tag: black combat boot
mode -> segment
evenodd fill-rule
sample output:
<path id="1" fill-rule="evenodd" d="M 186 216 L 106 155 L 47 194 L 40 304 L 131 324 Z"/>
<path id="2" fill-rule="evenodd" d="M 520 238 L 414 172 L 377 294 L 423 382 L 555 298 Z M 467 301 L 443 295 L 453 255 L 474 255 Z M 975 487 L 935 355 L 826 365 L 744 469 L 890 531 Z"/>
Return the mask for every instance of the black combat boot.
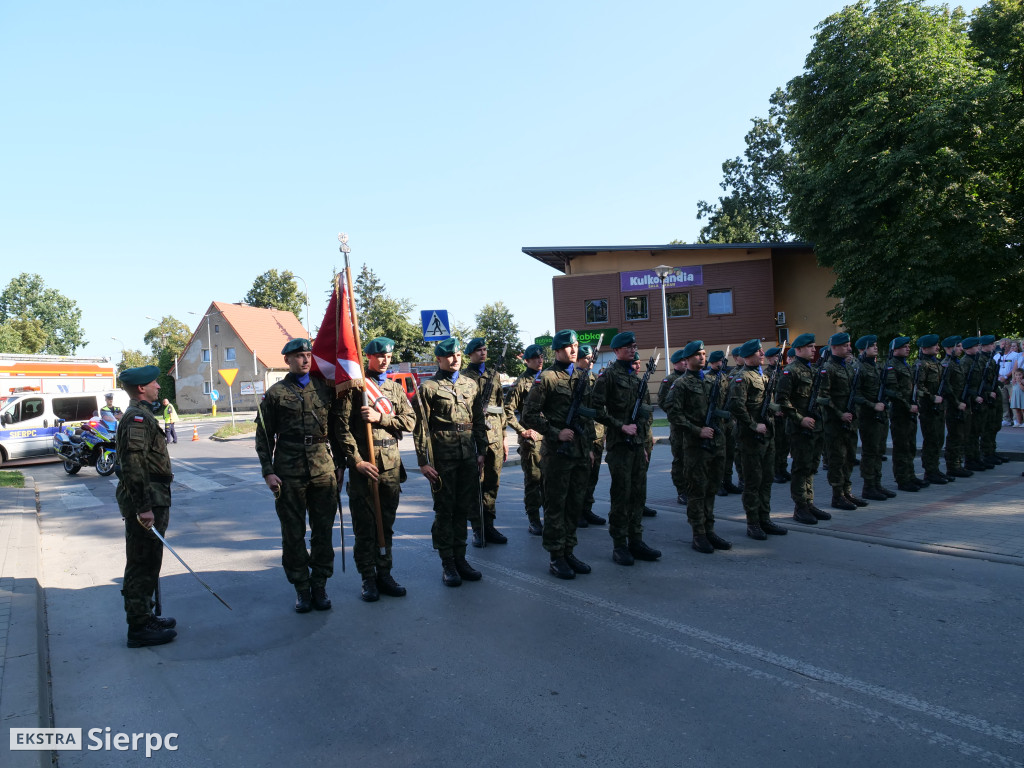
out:
<path id="1" fill-rule="evenodd" d="M 176 625 L 176 620 L 172 617 L 160 617 L 153 615 L 149 621 L 156 626 L 162 629 L 173 629 Z"/>
<path id="2" fill-rule="evenodd" d="M 506 544 L 508 540 L 506 536 L 496 529 L 493 523 L 489 523 L 485 529 L 485 536 L 487 543 L 498 544 Z"/>
<path id="3" fill-rule="evenodd" d="M 779 472 L 775 472 L 773 482 L 777 484 L 783 484 L 788 482 L 784 474 Z"/>
<path id="4" fill-rule="evenodd" d="M 314 585 L 311 590 L 312 602 L 314 608 L 319 611 L 331 610 L 332 605 L 331 601 L 326 592 L 324 585 Z"/>
<path id="5" fill-rule="evenodd" d="M 818 520 L 828 520 L 832 519 L 832 514 L 817 507 L 812 502 L 807 505 L 807 510 Z"/>
<path id="6" fill-rule="evenodd" d="M 846 511 L 854 511 L 857 507 L 853 502 L 847 499 L 841 490 L 834 487 L 831 505 L 834 508 Z"/>
<path id="7" fill-rule="evenodd" d="M 479 581 L 482 577 L 482 573 L 472 567 L 467 561 L 464 555 L 456 555 L 454 558 L 455 568 L 463 580 L 470 581 Z"/>
<path id="8" fill-rule="evenodd" d="M 861 497 L 869 500 L 884 501 L 888 500 L 889 497 L 884 494 L 873 485 L 866 482 L 865 483 L 862 489 Z"/>
<path id="9" fill-rule="evenodd" d="M 951 467 L 947 465 L 947 476 L 958 478 L 970 478 L 974 473 L 960 466 L 955 466 Z"/>
<path id="10" fill-rule="evenodd" d="M 810 510 L 807 504 L 797 503 L 794 508 L 793 519 L 798 522 L 810 525 L 815 525 L 818 523 L 818 519 Z M 749 534 L 749 526 L 748 528 L 748 536 Z"/>
<path id="11" fill-rule="evenodd" d="M 896 493 L 885 487 L 879 482 L 875 484 L 875 489 L 877 490 L 889 498 L 894 498 L 898 495 Z"/>
<path id="12" fill-rule="evenodd" d="M 635 560 L 628 547 L 624 546 L 615 546 L 613 549 L 613 553 L 612 560 L 617 564 L 625 566 L 630 566 L 634 565 Z"/>
<path id="13" fill-rule="evenodd" d="M 775 523 L 767 518 L 759 521 L 760 528 L 768 535 L 785 535 L 788 533 L 787 529 Z"/>
<path id="14" fill-rule="evenodd" d="M 455 565 L 454 557 L 442 558 L 443 577 L 442 578 L 444 585 L 451 587 L 459 587 L 462 583 L 462 579 Z"/>
<path id="15" fill-rule="evenodd" d="M 567 552 L 564 556 L 565 560 L 575 573 L 580 574 L 589 574 L 592 570 L 591 566 L 577 558 L 572 552 Z"/>
<path id="16" fill-rule="evenodd" d="M 694 532 L 691 545 L 693 549 L 701 553 L 708 554 L 714 554 L 715 549 L 705 534 Z"/>
<path id="17" fill-rule="evenodd" d="M 628 549 L 631 555 L 636 559 L 653 562 L 660 558 L 662 554 L 660 550 L 652 548 L 641 540 L 637 541 L 634 540 L 629 542 Z"/>
<path id="18" fill-rule="evenodd" d="M 972 472 L 976 472 L 985 471 L 990 468 L 986 465 L 975 460 L 971 459 L 964 462 L 965 469 Z"/>
<path id="19" fill-rule="evenodd" d="M 897 482 L 897 489 L 901 491 L 908 492 L 917 492 L 921 489 L 919 485 L 911 481 Z"/>
<path id="20" fill-rule="evenodd" d="M 134 648 L 161 645 L 172 641 L 178 635 L 173 628 L 160 626 L 156 621 L 157 617 L 151 615 L 145 623 L 140 625 L 130 626 L 127 632 L 127 647 Z"/>
<path id="21" fill-rule="evenodd" d="M 929 483 L 939 485 L 946 485 L 949 481 L 945 476 L 937 472 L 929 472 L 925 474 L 925 478 Z"/>
<path id="22" fill-rule="evenodd" d="M 728 491 L 723 483 L 715 494 L 720 497 L 725 497 L 729 495 L 729 491 Z"/>
<path id="23" fill-rule="evenodd" d="M 605 525 L 607 521 L 605 518 L 593 513 L 591 509 L 586 509 L 583 514 L 583 517 L 586 522 L 591 525 L 600 526 Z"/>
<path id="24" fill-rule="evenodd" d="M 748 537 L 760 541 L 767 540 L 768 537 L 766 533 L 759 524 L 748 524 L 746 528 L 746 533 Z"/>
<path id="25" fill-rule="evenodd" d="M 730 550 L 732 546 L 731 542 L 727 541 L 712 530 L 706 533 L 707 539 L 715 549 L 724 550 Z"/>
<path id="26" fill-rule="evenodd" d="M 361 600 L 368 602 L 374 602 L 379 600 L 379 592 L 376 575 L 371 573 L 363 576 L 361 588 Z"/>
<path id="27" fill-rule="evenodd" d="M 568 580 L 574 579 L 576 575 L 575 571 L 569 565 L 563 556 L 558 556 L 551 559 L 549 565 L 549 572 L 557 577 L 561 579 Z"/>
<path id="28" fill-rule="evenodd" d="M 851 489 L 844 491 L 844 498 L 849 502 L 854 504 L 855 506 L 860 507 L 868 506 L 868 502 L 861 498 L 854 496 Z"/>
<path id="29" fill-rule="evenodd" d="M 472 533 L 472 546 L 476 548 L 480 548 L 484 546 L 484 538 L 480 530 L 476 527 L 474 527 Z"/>
<path id="30" fill-rule="evenodd" d="M 657 510 L 645 505 L 643 508 L 642 515 L 644 517 L 655 517 L 657 514 Z"/>
<path id="31" fill-rule="evenodd" d="M 380 593 L 386 595 L 394 597 L 401 597 L 407 594 L 406 588 L 398 583 L 393 577 L 390 571 L 377 570 L 376 585 Z"/>
<path id="32" fill-rule="evenodd" d="M 538 511 L 533 513 L 528 513 L 529 524 L 528 531 L 531 535 L 540 536 L 543 532 L 543 528 L 539 513 Z"/>
<path id="33" fill-rule="evenodd" d="M 294 610 L 298 613 L 309 613 L 312 609 L 312 596 L 311 591 L 308 587 L 302 589 L 296 588 L 296 600 Z"/>
<path id="34" fill-rule="evenodd" d="M 577 522 L 577 528 L 589 528 L 589 523 L 586 519 L 585 515 L 581 512 Z"/>
<path id="35" fill-rule="evenodd" d="M 726 492 L 728 494 L 738 494 L 742 493 L 742 489 L 733 483 L 731 474 L 723 480 L 722 487 Z"/>
<path id="36" fill-rule="evenodd" d="M 677 503 L 684 506 L 688 504 L 688 500 L 687 496 L 685 492 L 678 492 L 677 497 Z"/>

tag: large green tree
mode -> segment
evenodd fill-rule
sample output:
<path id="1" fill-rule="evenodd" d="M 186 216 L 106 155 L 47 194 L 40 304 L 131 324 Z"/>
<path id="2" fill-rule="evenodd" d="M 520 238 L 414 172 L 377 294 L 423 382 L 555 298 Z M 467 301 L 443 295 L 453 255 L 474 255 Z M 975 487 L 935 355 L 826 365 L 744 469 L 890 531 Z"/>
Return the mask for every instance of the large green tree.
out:
<path id="1" fill-rule="evenodd" d="M 785 93 L 778 88 L 770 100 L 769 117 L 752 119 L 753 126 L 745 138 L 746 147 L 743 158 L 737 157 L 722 163 L 723 179 L 720 185 L 727 193 L 713 205 L 703 200 L 698 203 L 697 220 L 707 219 L 697 241 L 701 243 L 728 243 L 783 242 L 793 238 L 788 221 L 789 197 L 783 187 L 783 179 L 789 167 L 790 155 L 783 136 Z"/>
<path id="2" fill-rule="evenodd" d="M 164 316 L 158 324 L 146 332 L 144 340 L 152 349 L 152 356 L 161 373 L 158 379 L 161 389 L 161 396 L 176 403 L 176 383 L 170 373 L 176 359 L 184 349 L 191 337 L 191 332 L 187 325 L 172 316 Z"/>
<path id="3" fill-rule="evenodd" d="M 243 301 L 250 306 L 276 309 L 291 312 L 299 319 L 303 319 L 302 309 L 307 299 L 305 293 L 300 289 L 293 273 L 287 270 L 280 273 L 275 269 L 271 269 L 257 277 L 248 293 L 244 296 Z"/>
<path id="4" fill-rule="evenodd" d="M 501 300 L 485 305 L 475 316 L 476 328 L 472 335 L 486 339 L 488 354 L 488 360 L 493 362 L 498 368 L 511 376 L 517 376 L 525 370 L 525 366 L 519 358 L 524 349 L 520 339 L 520 329 L 512 313 Z"/>
<path id="5" fill-rule="evenodd" d="M 803 73 L 789 82 L 784 134 L 794 153 L 782 186 L 791 196 L 791 224 L 801 238 L 814 242 L 819 261 L 837 273 L 831 295 L 839 300 L 832 314 L 856 333 L 869 330 L 881 334 L 967 331 L 978 326 L 998 334 L 1007 325 L 1007 288 L 1021 281 L 1020 252 L 1010 247 L 1014 211 L 1007 209 L 1009 186 L 992 168 L 988 135 L 995 128 L 991 101 L 993 71 L 977 65 L 963 10 L 927 5 L 921 0 L 863 0 L 834 14 L 821 23 Z"/>
<path id="6" fill-rule="evenodd" d="M 54 289 L 46 287 L 40 274 L 21 273 L 11 281 L 0 295 L 0 323 L 11 323 L 11 327 L 21 336 L 23 348 L 18 352 L 35 352 L 59 355 L 73 355 L 78 348 L 86 344 L 81 324 L 81 312 L 76 302 Z M 44 343 L 38 346 L 38 337 L 40 329 L 45 335 Z M 38 347 L 31 350 L 25 347 Z"/>
<path id="7" fill-rule="evenodd" d="M 357 312 L 359 316 L 360 333 L 363 344 L 376 337 L 383 336 L 393 339 L 396 345 L 393 358 L 397 362 L 412 362 L 428 357 L 433 346 L 424 342 L 421 328 L 408 318 L 414 307 L 410 300 L 395 298 L 389 295 L 383 281 L 364 263 L 354 283 Z"/>
<path id="8" fill-rule="evenodd" d="M 0 353 L 17 354 L 35 354 L 40 352 L 46 344 L 47 334 L 41 321 L 37 318 L 18 317 L 10 319 L 0 324 Z"/>

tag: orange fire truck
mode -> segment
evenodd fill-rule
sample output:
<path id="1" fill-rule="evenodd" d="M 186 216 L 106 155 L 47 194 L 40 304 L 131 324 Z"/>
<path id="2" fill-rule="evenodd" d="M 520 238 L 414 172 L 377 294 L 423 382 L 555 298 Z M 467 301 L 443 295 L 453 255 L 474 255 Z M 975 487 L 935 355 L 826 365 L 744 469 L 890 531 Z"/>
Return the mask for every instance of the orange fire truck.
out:
<path id="1" fill-rule="evenodd" d="M 115 364 L 108 358 L 95 358 L 49 355 L 30 355 L 0 354 L 0 406 L 12 395 L 28 392 L 56 394 L 108 391 L 116 389 Z"/>

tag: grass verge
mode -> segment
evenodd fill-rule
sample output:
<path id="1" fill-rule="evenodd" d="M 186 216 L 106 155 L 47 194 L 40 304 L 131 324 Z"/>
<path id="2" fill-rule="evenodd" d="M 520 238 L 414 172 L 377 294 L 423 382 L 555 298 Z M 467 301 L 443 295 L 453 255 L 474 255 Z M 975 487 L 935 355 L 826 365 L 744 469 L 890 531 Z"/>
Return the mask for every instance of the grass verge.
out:
<path id="1" fill-rule="evenodd" d="M 214 437 L 225 438 L 254 433 L 256 430 L 256 423 L 249 421 L 234 424 L 236 425 L 227 424 L 214 432 Z"/>
<path id="2" fill-rule="evenodd" d="M 12 487 L 19 488 L 24 487 L 24 478 L 22 473 L 17 471 L 0 471 L 0 487 Z"/>

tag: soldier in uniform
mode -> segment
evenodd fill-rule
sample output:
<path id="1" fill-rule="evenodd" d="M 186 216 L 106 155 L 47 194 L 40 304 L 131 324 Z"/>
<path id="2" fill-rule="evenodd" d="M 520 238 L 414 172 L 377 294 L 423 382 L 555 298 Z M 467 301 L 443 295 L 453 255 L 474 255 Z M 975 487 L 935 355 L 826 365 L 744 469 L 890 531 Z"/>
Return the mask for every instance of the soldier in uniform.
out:
<path id="1" fill-rule="evenodd" d="M 460 373 L 462 354 L 454 337 L 438 343 L 434 351 L 439 371 L 421 385 L 414 400 L 417 419 L 414 436 L 420 470 L 431 484 L 435 517 L 432 529 L 432 542 L 441 559 L 443 584 L 450 587 L 460 586 L 463 580 L 476 581 L 483 576 L 466 561 L 466 528 L 469 517 L 479 512 L 478 497 L 488 442 L 485 418 L 475 382 Z"/>
<path id="2" fill-rule="evenodd" d="M 541 374 L 541 378 L 530 391 L 523 414 L 524 423 L 542 434 L 542 473 L 544 478 L 545 518 L 543 545 L 550 558 L 549 571 L 558 578 L 573 579 L 578 574 L 589 574 L 592 568 L 575 556 L 577 522 L 583 510 L 593 456 L 591 450 L 594 439 L 591 417 L 582 413 L 583 397 L 590 388 L 590 373 L 575 366 L 579 346 L 575 330 L 563 330 L 554 335 L 551 345 L 557 359 L 553 366 Z M 580 392 L 579 408 L 570 422 L 570 411 L 578 387 Z"/>
<path id="3" fill-rule="evenodd" d="M 884 390 L 885 367 L 877 362 L 878 347 L 876 335 L 866 335 L 859 338 L 853 346 L 861 352 L 859 359 L 858 395 L 862 402 L 859 406 L 859 425 L 862 450 L 860 472 L 863 482 L 861 497 L 869 500 L 884 501 L 897 495 L 881 485 L 883 457 L 886 451 L 889 422 Z"/>
<path id="4" fill-rule="evenodd" d="M 632 370 L 637 345 L 633 332 L 621 332 L 613 338 L 610 345 L 617 359 L 598 379 L 594 389 L 592 401 L 597 420 L 606 426 L 607 460 L 612 477 L 609 531 L 613 541 L 613 561 L 621 565 L 632 565 L 635 559 L 655 561 L 662 553 L 644 543 L 642 517 L 646 499 L 646 476 L 649 459 L 649 413 L 642 411 L 636 424 L 631 421 L 632 410 L 638 398 L 641 381 Z"/>
<path id="5" fill-rule="evenodd" d="M 941 472 L 939 462 L 943 443 L 944 429 L 945 397 L 939 391 L 946 368 L 936 358 L 939 347 L 939 336 L 935 334 L 925 334 L 918 338 L 920 372 L 917 403 L 922 439 L 922 448 L 921 455 L 926 481 L 932 484 L 943 485 L 955 479 Z"/>
<path id="6" fill-rule="evenodd" d="M 673 384 L 671 396 L 667 399 L 668 417 L 683 446 L 682 456 L 684 461 L 682 476 L 687 499 L 687 517 L 692 530 L 692 548 L 701 553 L 713 553 L 715 549 L 729 550 L 732 544 L 714 532 L 714 503 L 724 469 L 725 442 L 723 429 L 707 425 L 707 415 L 713 400 L 716 406 L 713 418 L 719 421 L 731 419 L 731 413 L 720 409 L 724 402 L 724 376 L 706 374 L 703 370 L 706 359 L 706 352 L 702 341 L 697 340 L 689 343 L 676 353 L 684 363 L 685 371 Z"/>
<path id="7" fill-rule="evenodd" d="M 594 493 L 598 481 L 604 448 L 604 425 L 592 420 L 594 431 L 594 439 L 591 449 L 594 458 L 588 475 L 588 488 L 582 512 L 577 527 L 589 527 L 589 525 L 606 525 L 606 519 L 594 513 L 592 507 L 595 502 Z M 588 394 L 588 403 L 592 398 L 592 391 L 597 378 L 592 371 L 596 356 L 594 348 L 586 344 L 581 344 L 577 356 L 576 367 L 587 372 L 590 378 Z"/>
<path id="8" fill-rule="evenodd" d="M 983 471 L 994 468 L 995 464 L 991 464 L 983 459 L 981 449 L 981 428 L 984 421 L 984 399 L 981 393 L 984 366 L 985 362 L 981 354 L 980 337 L 969 337 L 962 340 L 961 344 L 965 359 L 961 362 L 965 372 L 965 380 L 967 396 L 966 401 L 968 406 L 964 413 L 969 415 L 965 432 L 965 468 L 974 471 Z"/>
<path id="9" fill-rule="evenodd" d="M 348 488 L 354 538 L 353 559 L 362 579 L 361 598 L 368 602 L 378 601 L 380 594 L 397 597 L 405 596 L 407 590 L 392 577 L 392 539 L 402 483 L 407 479 L 399 448 L 403 432 L 411 432 L 415 425 L 415 415 L 402 386 L 387 377 L 395 342 L 388 337 L 377 337 L 366 344 L 363 350 L 367 356 L 366 377 L 377 386 L 386 403 L 368 402 L 362 389 L 352 388 L 340 395 L 334 410 L 333 429 L 350 472 Z M 376 484 L 386 552 L 381 554 L 378 546 L 376 516 L 371 482 Z M 368 425 L 372 428 L 372 453 L 367 441 Z"/>
<path id="10" fill-rule="evenodd" d="M 961 358 L 963 354 L 960 335 L 943 338 L 942 344 L 946 356 L 944 362 L 948 367 L 948 378 L 944 396 L 946 403 L 946 423 L 947 433 L 944 453 L 947 477 L 964 478 L 974 475 L 972 471 L 964 467 L 966 432 L 971 414 L 967 403 L 961 399 L 965 382 L 965 375 Z"/>
<path id="11" fill-rule="evenodd" d="M 740 493 L 740 489 L 732 482 L 732 467 L 735 460 L 735 424 L 731 419 L 725 421 L 722 426 L 725 432 L 725 459 L 723 471 L 723 480 L 717 492 L 718 496 L 726 497 L 731 493 Z M 731 369 L 725 362 L 725 352 L 717 350 L 710 353 L 708 357 L 708 372 L 713 375 L 717 375 L 718 371 L 723 371 L 723 378 L 727 381 Z M 723 401 L 723 409 L 727 409 L 726 405 Z"/>
<path id="12" fill-rule="evenodd" d="M 774 483 L 783 484 L 791 481 L 792 476 L 788 469 L 790 449 L 789 442 L 789 432 L 786 427 L 785 415 L 780 408 L 779 419 L 775 436 L 775 460 Z M 783 370 L 794 360 L 795 352 L 792 346 L 786 350 L 785 359 L 778 359 L 778 375 L 780 384 Z"/>
<path id="13" fill-rule="evenodd" d="M 892 405 L 891 430 L 893 449 L 893 473 L 899 490 L 913 492 L 930 484 L 915 476 L 914 459 L 916 452 L 916 441 L 918 404 L 912 400 L 915 371 L 906 363 L 910 350 L 910 337 L 901 336 L 892 340 L 889 347 L 890 357 L 886 370 L 886 396 Z"/>
<path id="14" fill-rule="evenodd" d="M 495 507 L 500 481 L 502 466 L 508 455 L 508 447 L 505 435 L 506 425 L 504 406 L 499 374 L 496 370 L 487 370 L 485 366 L 488 352 L 485 340 L 479 337 L 471 340 L 466 346 L 465 353 L 469 359 L 463 373 L 477 384 L 479 397 L 488 396 L 488 402 L 480 402 L 487 427 L 488 446 L 484 459 L 484 473 L 481 481 L 485 529 L 481 530 L 480 515 L 471 516 L 470 520 L 473 530 L 473 547 L 482 547 L 485 538 L 487 543 L 506 544 L 508 539 L 495 527 L 496 511 Z"/>
<path id="15" fill-rule="evenodd" d="M 793 462 L 792 466 L 791 495 L 795 504 L 793 519 L 801 523 L 813 525 L 819 521 L 831 519 L 831 514 L 814 505 L 813 473 L 821 451 L 823 424 L 820 414 L 821 408 L 828 402 L 829 394 L 828 374 L 822 365 L 812 366 L 816 351 L 814 334 L 804 332 L 793 341 L 794 360 L 783 370 L 777 393 L 778 404 L 785 415 Z M 817 380 L 818 389 L 816 403 L 812 410 L 810 401 Z"/>
<path id="16" fill-rule="evenodd" d="M 672 424 L 670 419 L 670 446 L 672 455 L 671 474 L 673 485 L 677 492 L 677 502 L 682 505 L 687 504 L 687 495 L 685 489 L 684 462 L 684 437 L 680 428 Z M 687 369 L 687 364 L 682 355 L 683 350 L 679 349 L 671 355 L 671 362 L 673 369 L 663 380 L 658 390 L 658 405 L 667 415 L 668 409 L 668 399 L 675 381 L 684 375 Z"/>
<path id="17" fill-rule="evenodd" d="M 326 592 L 326 582 L 333 575 L 334 555 L 332 532 L 338 509 L 337 489 L 344 473 L 340 449 L 330 430 L 330 418 L 335 396 L 334 388 L 321 378 L 309 376 L 313 349 L 308 339 L 295 338 L 289 341 L 281 350 L 290 372 L 269 388 L 257 412 L 255 444 L 265 482 L 273 493 L 282 533 L 282 564 L 287 578 L 296 590 L 295 612 L 331 609 L 331 602 Z M 307 511 L 311 546 L 307 552 L 305 543 Z"/>
<path id="18" fill-rule="evenodd" d="M 540 461 L 541 457 L 541 434 L 522 425 L 516 413 L 521 414 L 529 391 L 539 377 L 543 364 L 543 349 L 539 345 L 531 344 L 524 350 L 524 359 L 527 369 L 512 385 L 505 400 L 504 410 L 506 422 L 518 435 L 518 452 L 524 477 L 524 505 L 529 523 L 528 532 L 533 535 L 540 536 L 543 530 L 540 512 L 543 502 L 543 491 Z"/>
<path id="19" fill-rule="evenodd" d="M 985 335 L 980 338 L 981 349 L 985 359 L 985 374 L 983 388 L 984 401 L 983 411 L 985 415 L 980 438 L 981 455 L 984 461 L 995 465 L 999 465 L 1008 461 L 997 454 L 997 434 L 1002 427 L 1002 392 L 998 382 L 998 363 L 993 358 L 996 344 L 994 335 Z"/>
<path id="20" fill-rule="evenodd" d="M 857 416 L 857 396 L 854 391 L 854 405 L 849 405 L 856 364 L 848 359 L 851 355 L 850 336 L 844 332 L 838 332 L 829 339 L 831 354 L 826 364 L 830 387 L 829 403 L 822 409 L 825 419 L 825 445 L 828 467 L 828 480 L 833 492 L 831 507 L 843 510 L 852 510 L 867 504 L 863 499 L 853 496 L 851 475 L 856 452 L 858 423 Z"/>
<path id="21" fill-rule="evenodd" d="M 171 642 L 176 636 L 174 618 L 154 616 L 153 607 L 162 562 L 163 544 L 149 529 L 155 528 L 161 535 L 165 534 L 169 523 L 172 471 L 165 436 L 153 414 L 159 407 L 159 370 L 155 365 L 124 370 L 118 378 L 130 401 L 129 407 L 121 416 L 117 429 L 119 471 L 116 498 L 125 526 L 126 563 L 121 593 L 128 626 L 127 646 L 131 648 L 157 645 Z"/>
<path id="22" fill-rule="evenodd" d="M 742 500 L 747 522 L 747 535 L 757 540 L 765 540 L 768 534 L 781 535 L 786 533 L 785 529 L 772 522 L 770 518 L 771 488 L 774 476 L 773 438 L 777 405 L 768 404 L 766 418 L 762 421 L 761 412 L 767 394 L 768 378 L 762 373 L 763 353 L 759 339 L 751 339 L 736 350 L 744 363 L 743 367 L 731 373 L 728 399 L 735 422 L 737 448 L 741 460 L 744 485 Z"/>

